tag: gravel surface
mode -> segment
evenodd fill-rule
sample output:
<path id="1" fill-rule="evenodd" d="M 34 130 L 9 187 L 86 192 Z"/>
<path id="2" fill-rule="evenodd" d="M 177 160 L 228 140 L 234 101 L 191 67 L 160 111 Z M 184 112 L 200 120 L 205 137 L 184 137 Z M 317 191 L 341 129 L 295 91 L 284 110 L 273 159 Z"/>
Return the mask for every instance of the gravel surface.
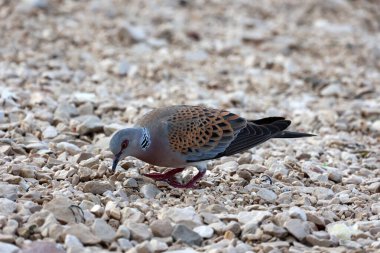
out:
<path id="1" fill-rule="evenodd" d="M 380 252 L 380 6 L 377 1 L 311 0 L 219 1 L 153 0 L 109 1 L 24 0 L 20 1 L 0 0 L 0 252 L 72 252 L 167 252 L 186 253 L 199 252 L 371 252 Z M 111 173 L 112 154 L 108 149 L 108 143 L 113 131 L 130 126 L 149 109 L 174 104 L 201 104 L 230 110 L 245 117 L 254 119 L 267 116 L 284 116 L 292 120 L 292 130 L 316 133 L 317 137 L 294 140 L 273 140 L 242 154 L 210 161 L 208 171 L 197 190 L 173 189 L 163 182 L 154 182 L 140 175 L 154 170 L 162 172 L 165 168 L 156 168 L 131 158 L 124 160 L 116 173 Z M 190 168 L 181 175 L 187 181 L 195 171 Z"/>

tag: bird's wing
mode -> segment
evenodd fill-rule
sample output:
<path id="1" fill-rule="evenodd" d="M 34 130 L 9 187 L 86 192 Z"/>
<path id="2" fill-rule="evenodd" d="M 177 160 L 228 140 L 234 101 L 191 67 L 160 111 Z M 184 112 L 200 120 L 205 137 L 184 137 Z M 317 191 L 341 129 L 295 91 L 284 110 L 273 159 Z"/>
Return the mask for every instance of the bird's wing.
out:
<path id="1" fill-rule="evenodd" d="M 238 135 L 240 131 L 246 127 L 247 121 L 237 115 L 224 110 L 213 109 L 201 106 L 179 106 L 176 111 L 167 118 L 168 135 L 168 139 L 170 146 L 173 151 L 179 152 L 185 155 L 187 162 L 194 162 L 206 160 L 214 158 L 220 153 L 225 151 L 227 147 L 231 144 Z"/>
<path id="2" fill-rule="evenodd" d="M 247 126 L 239 132 L 239 133 L 226 149 L 215 157 L 216 158 L 224 156 L 229 156 L 244 151 L 260 144 L 268 140 L 277 136 L 290 125 L 290 121 L 280 117 L 271 117 L 252 121 L 248 121 Z"/>

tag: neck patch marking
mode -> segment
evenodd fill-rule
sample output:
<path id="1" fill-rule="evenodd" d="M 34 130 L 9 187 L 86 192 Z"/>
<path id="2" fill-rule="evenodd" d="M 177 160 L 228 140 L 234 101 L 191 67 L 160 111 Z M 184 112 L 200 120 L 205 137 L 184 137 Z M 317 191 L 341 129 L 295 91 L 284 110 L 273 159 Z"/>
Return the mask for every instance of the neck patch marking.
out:
<path id="1" fill-rule="evenodd" d="M 150 145 L 151 143 L 151 138 L 149 132 L 147 128 L 143 128 L 143 133 L 140 145 L 141 145 L 141 147 L 145 152 Z"/>

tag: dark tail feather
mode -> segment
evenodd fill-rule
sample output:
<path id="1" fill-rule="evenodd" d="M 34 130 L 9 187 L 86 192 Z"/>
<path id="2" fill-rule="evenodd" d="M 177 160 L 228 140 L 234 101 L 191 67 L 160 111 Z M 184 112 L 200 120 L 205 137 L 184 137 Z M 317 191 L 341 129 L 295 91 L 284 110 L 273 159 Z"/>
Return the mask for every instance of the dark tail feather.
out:
<path id="1" fill-rule="evenodd" d="M 317 136 L 313 134 L 312 134 L 296 132 L 286 131 L 282 131 L 273 137 L 271 138 L 297 138 L 308 137 Z"/>
<path id="2" fill-rule="evenodd" d="M 260 125 L 270 124 L 280 120 L 285 120 L 285 118 L 281 117 L 266 117 L 268 118 L 264 118 L 256 120 L 249 120 L 249 122 L 251 122 L 255 124 Z"/>

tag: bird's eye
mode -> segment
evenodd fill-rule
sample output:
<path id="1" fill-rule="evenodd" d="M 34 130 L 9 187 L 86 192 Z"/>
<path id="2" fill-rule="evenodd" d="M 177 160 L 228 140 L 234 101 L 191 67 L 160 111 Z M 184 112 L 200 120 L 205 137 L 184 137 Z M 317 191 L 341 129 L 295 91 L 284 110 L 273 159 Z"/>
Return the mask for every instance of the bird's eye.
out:
<path id="1" fill-rule="evenodd" d="M 130 141 L 126 140 L 122 142 L 121 148 L 123 149 L 127 148 L 127 147 L 129 143 L 129 142 Z"/>

